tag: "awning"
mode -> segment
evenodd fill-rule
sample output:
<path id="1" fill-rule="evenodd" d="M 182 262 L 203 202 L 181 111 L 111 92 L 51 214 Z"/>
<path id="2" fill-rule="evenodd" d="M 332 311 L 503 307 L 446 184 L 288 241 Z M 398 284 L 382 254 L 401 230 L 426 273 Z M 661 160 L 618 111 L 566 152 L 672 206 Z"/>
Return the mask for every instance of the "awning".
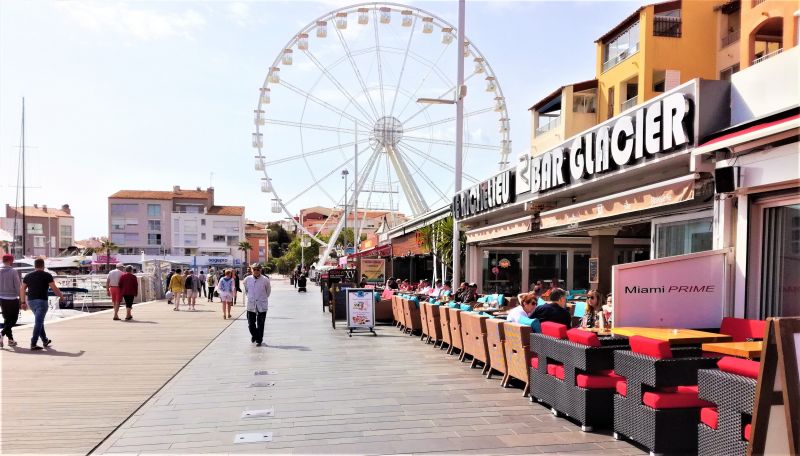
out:
<path id="1" fill-rule="evenodd" d="M 670 205 L 692 200 L 694 196 L 694 186 L 699 174 L 692 174 L 682 177 L 636 189 L 562 208 L 540 213 L 540 228 L 544 229 L 580 223 L 602 218 L 612 217 L 662 206 Z"/>
<path id="2" fill-rule="evenodd" d="M 778 134 L 792 130 L 796 130 L 800 129 L 800 114 L 797 114 L 781 119 L 759 123 L 740 130 L 725 134 L 702 144 L 692 151 L 692 156 L 698 156 L 707 154 L 722 149 L 728 148 L 749 142 L 756 141 L 769 136 Z"/>
<path id="3" fill-rule="evenodd" d="M 508 236 L 530 232 L 532 228 L 532 216 L 526 216 L 521 218 L 498 224 L 467 231 L 466 234 L 467 243 L 471 243 L 495 239 Z"/>
<path id="4" fill-rule="evenodd" d="M 391 245 L 380 245 L 382 246 L 377 246 L 361 251 L 357 253 L 348 255 L 350 259 L 359 257 L 368 256 L 382 257 L 385 256 L 391 256 Z"/>

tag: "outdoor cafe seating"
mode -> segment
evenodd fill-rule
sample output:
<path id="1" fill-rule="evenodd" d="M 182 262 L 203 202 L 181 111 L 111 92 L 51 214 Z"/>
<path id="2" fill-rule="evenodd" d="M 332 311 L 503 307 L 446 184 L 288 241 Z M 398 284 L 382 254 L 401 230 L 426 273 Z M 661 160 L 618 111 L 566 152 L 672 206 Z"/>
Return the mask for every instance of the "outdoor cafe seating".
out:
<path id="1" fill-rule="evenodd" d="M 506 387 L 511 379 L 516 379 L 524 383 L 523 392 L 523 397 L 527 397 L 530 392 L 530 368 L 533 357 L 530 346 L 531 334 L 534 330 L 530 324 L 523 325 L 519 323 L 505 322 L 503 326 L 505 337 L 504 347 L 507 370 L 505 381 Z"/>
<path id="2" fill-rule="evenodd" d="M 628 349 L 627 339 L 618 337 L 599 337 L 593 332 L 577 329 L 567 330 L 565 325 L 544 321 L 541 325 L 541 333 L 531 333 L 531 350 L 538 355 L 530 370 L 532 396 L 540 402 L 550 405 L 555 415 L 564 414 L 580 423 L 583 431 L 590 431 L 595 427 L 611 427 L 614 415 L 608 412 L 613 408 L 613 397 L 617 382 L 623 379 L 613 371 L 615 350 Z"/>
<path id="3" fill-rule="evenodd" d="M 487 341 L 487 331 L 486 326 L 487 316 L 471 312 L 461 312 L 462 330 L 462 337 L 464 345 L 464 351 L 465 357 L 472 357 L 471 368 L 476 367 L 480 363 L 483 368 L 484 375 L 489 368 L 489 361 Z"/>
<path id="4" fill-rule="evenodd" d="M 463 340 L 461 330 L 461 317 L 462 309 L 448 306 L 446 310 L 448 316 L 448 320 L 450 327 L 450 333 L 451 337 L 450 346 L 447 352 L 449 354 L 453 354 L 457 349 L 459 354 L 459 359 L 461 360 L 463 356 Z"/>
<path id="5" fill-rule="evenodd" d="M 489 360 L 484 372 L 488 380 L 494 373 L 498 373 L 502 375 L 501 386 L 505 387 L 507 379 L 507 363 L 504 346 L 505 342 L 505 321 L 498 318 L 491 318 L 486 320 L 486 335 Z"/>
<path id="6" fill-rule="evenodd" d="M 434 347 L 442 341 L 442 330 L 440 324 L 440 310 L 441 306 L 437 303 L 432 303 L 429 302 L 421 304 L 424 310 L 424 317 L 423 326 L 426 330 L 427 338 L 426 343 L 433 343 Z"/>

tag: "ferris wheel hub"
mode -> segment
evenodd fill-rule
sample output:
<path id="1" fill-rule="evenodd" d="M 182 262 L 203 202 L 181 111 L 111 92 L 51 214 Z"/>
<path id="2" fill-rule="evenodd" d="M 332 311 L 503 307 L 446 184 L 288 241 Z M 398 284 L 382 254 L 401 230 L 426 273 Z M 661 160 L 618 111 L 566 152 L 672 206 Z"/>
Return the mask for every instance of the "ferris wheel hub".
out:
<path id="1" fill-rule="evenodd" d="M 395 147 L 401 140 L 403 136 L 403 125 L 401 121 L 395 117 L 391 116 L 385 116 L 377 119 L 370 136 L 370 142 L 375 145 L 379 146 L 383 148 L 387 147 Z"/>

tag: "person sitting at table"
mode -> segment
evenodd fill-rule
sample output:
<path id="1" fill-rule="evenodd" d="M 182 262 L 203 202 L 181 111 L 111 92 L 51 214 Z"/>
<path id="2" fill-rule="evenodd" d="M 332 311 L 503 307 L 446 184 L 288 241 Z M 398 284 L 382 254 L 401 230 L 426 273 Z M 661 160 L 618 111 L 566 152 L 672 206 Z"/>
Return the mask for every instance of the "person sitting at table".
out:
<path id="1" fill-rule="evenodd" d="M 453 295 L 453 298 L 455 302 L 463 302 L 463 296 L 467 289 L 468 289 L 467 284 L 466 282 L 461 282 L 458 288 Z"/>
<path id="2" fill-rule="evenodd" d="M 441 291 L 442 287 L 442 282 L 439 280 L 437 280 L 432 288 L 429 289 L 427 295 L 437 300 L 440 296 Z"/>
<path id="3" fill-rule="evenodd" d="M 509 311 L 505 321 L 518 323 L 522 317 L 530 318 L 532 313 L 536 307 L 537 301 L 538 298 L 532 293 L 526 293 L 520 296 L 520 305 L 515 307 Z"/>
<path id="4" fill-rule="evenodd" d="M 444 302 L 448 302 L 453 299 L 452 293 L 453 294 L 450 281 L 445 281 L 440 290 L 438 300 Z"/>
<path id="5" fill-rule="evenodd" d="M 606 299 L 606 304 L 602 306 L 603 316 L 605 321 L 608 326 L 613 322 L 613 295 L 609 294 Z"/>
<path id="6" fill-rule="evenodd" d="M 546 322 L 548 321 L 563 324 L 569 328 L 571 325 L 571 317 L 570 313 L 566 308 L 566 298 L 567 294 L 565 290 L 558 288 L 550 291 L 549 298 L 551 302 L 537 306 L 529 318 L 537 318 L 541 322 Z"/>
<path id="7" fill-rule="evenodd" d="M 544 287 L 542 282 L 543 281 L 539 280 L 534 283 L 536 284 L 531 284 L 532 293 L 534 293 L 537 297 L 537 298 L 541 296 L 544 291 Z"/>
<path id="8" fill-rule="evenodd" d="M 586 304 L 587 306 L 585 315 L 581 318 L 580 328 L 589 329 L 597 328 L 599 329 L 603 329 L 605 320 L 603 317 L 602 306 L 603 301 L 602 296 L 596 289 L 588 290 Z"/>
<path id="9" fill-rule="evenodd" d="M 428 283 L 425 279 L 424 279 L 420 281 L 418 286 L 417 289 L 418 294 L 422 294 L 427 295 L 431 289 Z"/>
<path id="10" fill-rule="evenodd" d="M 550 288 L 542 292 L 541 297 L 544 299 L 549 299 L 552 292 L 558 289 L 559 289 L 558 284 L 558 279 L 553 278 L 550 282 Z"/>
<path id="11" fill-rule="evenodd" d="M 399 285 L 399 290 L 402 291 L 409 291 L 409 284 L 407 279 L 403 280 L 398 279 Z"/>
<path id="12" fill-rule="evenodd" d="M 470 283 L 467 289 L 462 295 L 462 303 L 470 303 L 478 301 L 477 283 Z"/>

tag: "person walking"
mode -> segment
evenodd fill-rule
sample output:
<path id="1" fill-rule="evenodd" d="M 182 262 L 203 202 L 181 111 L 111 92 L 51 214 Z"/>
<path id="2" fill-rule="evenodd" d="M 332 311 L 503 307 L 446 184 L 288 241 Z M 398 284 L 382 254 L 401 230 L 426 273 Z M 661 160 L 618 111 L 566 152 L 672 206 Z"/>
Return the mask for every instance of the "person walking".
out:
<path id="1" fill-rule="evenodd" d="M 122 263 L 118 263 L 113 271 L 109 272 L 107 279 L 107 295 L 111 297 L 114 313 L 113 320 L 120 320 L 118 313 L 120 304 L 122 300 L 122 295 L 119 286 L 119 281 L 123 274 L 124 265 Z"/>
<path id="2" fill-rule="evenodd" d="M 212 270 L 210 270 L 206 280 L 208 289 L 208 302 L 213 302 L 214 293 L 217 282 L 216 273 Z"/>
<path id="3" fill-rule="evenodd" d="M 52 275 L 44 270 L 44 259 L 39 258 L 34 261 L 34 271 L 26 275 L 20 288 L 20 294 L 23 305 L 23 309 L 26 301 L 34 315 L 34 324 L 30 348 L 33 352 L 44 348 L 37 345 L 38 340 L 41 338 L 44 347 L 49 347 L 52 343 L 51 339 L 47 338 L 45 331 L 44 324 L 45 317 L 48 310 L 48 289 L 51 289 L 58 298 L 63 302 L 64 296 L 55 283 Z"/>
<path id="4" fill-rule="evenodd" d="M 240 286 L 240 282 L 239 271 L 237 268 L 233 273 L 234 274 L 233 276 L 235 284 L 235 291 L 233 295 L 233 305 L 236 305 L 238 293 L 242 292 L 242 290 Z"/>
<path id="5" fill-rule="evenodd" d="M 181 273 L 181 269 L 176 269 L 175 273 L 170 280 L 169 289 L 173 294 L 174 307 L 173 311 L 179 311 L 179 307 L 181 300 L 181 296 L 184 290 L 184 277 Z"/>
<path id="6" fill-rule="evenodd" d="M 133 275 L 133 267 L 129 265 L 125 268 L 125 272 L 119 280 L 119 286 L 126 309 L 126 315 L 125 320 L 132 320 L 132 307 L 134 299 L 138 294 L 138 279 L 134 273 Z"/>
<path id="7" fill-rule="evenodd" d="M 205 272 L 201 270 L 199 276 L 200 292 L 198 293 L 198 297 L 202 296 L 205 297 L 207 296 L 206 291 L 206 276 Z"/>
<path id="8" fill-rule="evenodd" d="M 9 346 L 14 347 L 18 344 L 14 339 L 12 331 L 18 320 L 21 307 L 20 292 L 21 282 L 19 273 L 12 266 L 14 259 L 13 255 L 9 254 L 5 254 L 2 258 L 2 267 L 0 267 L 0 307 L 3 317 L 3 328 L 0 334 L 0 348 L 3 348 L 3 338 L 7 337 Z"/>
<path id="9" fill-rule="evenodd" d="M 195 311 L 196 300 L 199 294 L 200 286 L 198 276 L 194 272 L 194 270 L 187 270 L 187 276 L 184 283 L 185 293 L 187 299 L 187 303 L 189 306 L 189 310 Z"/>
<path id="10" fill-rule="evenodd" d="M 171 271 L 167 274 L 165 282 L 165 289 L 166 291 L 170 291 L 170 285 L 171 279 L 175 273 L 175 269 L 171 269 Z M 168 304 L 172 304 L 172 299 L 168 299 L 167 302 Z"/>
<path id="11" fill-rule="evenodd" d="M 219 281 L 217 287 L 217 291 L 222 303 L 223 319 L 227 319 L 231 317 L 231 308 L 233 300 L 233 295 L 235 292 L 235 283 L 232 277 L 232 270 L 226 269 L 224 275 Z"/>
<path id="12" fill-rule="evenodd" d="M 255 342 L 257 346 L 261 346 L 263 341 L 265 321 L 268 308 L 268 299 L 271 293 L 271 287 L 270 280 L 264 275 L 262 275 L 262 266 L 257 263 L 252 265 L 253 275 L 247 277 L 245 283 L 245 289 L 247 296 L 247 312 L 248 326 L 251 336 L 251 342 Z"/>

